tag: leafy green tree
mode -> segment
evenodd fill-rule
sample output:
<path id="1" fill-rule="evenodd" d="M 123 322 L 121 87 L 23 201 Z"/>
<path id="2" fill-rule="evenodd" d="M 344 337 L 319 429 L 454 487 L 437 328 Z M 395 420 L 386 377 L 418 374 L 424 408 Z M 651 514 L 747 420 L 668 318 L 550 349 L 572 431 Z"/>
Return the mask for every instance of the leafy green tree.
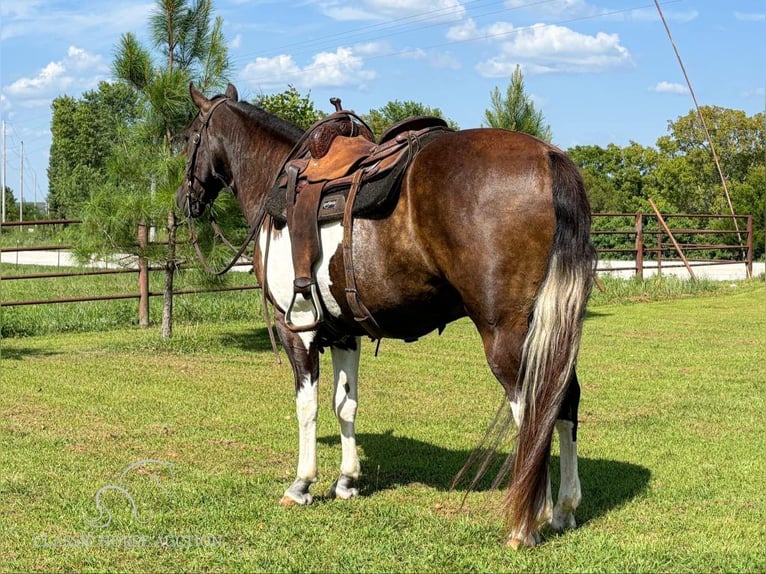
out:
<path id="1" fill-rule="evenodd" d="M 79 100 L 65 95 L 52 101 L 52 120 L 51 124 L 52 140 L 48 170 L 50 208 L 55 215 L 61 217 L 78 217 L 83 205 L 89 198 L 93 188 L 103 180 L 107 159 L 110 155 L 120 127 L 133 124 L 138 120 L 139 109 L 136 94 L 124 85 L 101 82 L 96 90 L 85 92 Z"/>
<path id="2" fill-rule="evenodd" d="M 326 115 L 315 107 L 309 93 L 303 97 L 294 86 L 289 85 L 288 89 L 279 93 L 268 95 L 260 95 L 254 100 L 254 104 L 269 112 L 293 123 L 305 130 Z"/>
<path id="3" fill-rule="evenodd" d="M 525 91 L 523 75 L 519 66 L 517 65 L 504 96 L 500 92 L 499 88 L 495 87 L 491 94 L 491 108 L 485 110 L 485 127 L 502 128 L 527 133 L 546 141 L 552 141 L 552 132 L 550 126 L 545 123 L 545 119 L 541 111 L 536 109 L 532 101 Z"/>
<path id="4" fill-rule="evenodd" d="M 165 301 L 163 316 L 163 336 L 170 337 L 172 325 L 172 287 L 176 256 L 174 238 L 176 230 L 173 196 L 180 181 L 185 160 L 176 154 L 176 137 L 189 123 L 196 112 L 188 94 L 189 83 L 193 82 L 202 90 L 220 89 L 225 85 L 230 65 L 220 17 L 212 21 L 212 0 L 156 0 L 156 5 L 148 20 L 153 52 L 141 45 L 134 34 L 126 33 L 120 39 L 113 64 L 113 73 L 118 80 L 133 91 L 141 107 L 140 120 L 125 128 L 120 135 L 120 144 L 110 163 L 110 177 L 92 197 L 84 227 L 85 237 L 102 237 L 103 242 L 83 241 L 83 251 L 117 251 L 135 253 L 135 236 L 138 225 L 146 223 L 163 227 L 167 221 L 168 248 L 164 256 L 150 251 L 140 253 L 163 260 L 166 268 Z"/>
<path id="5" fill-rule="evenodd" d="M 400 121 L 415 116 L 434 116 L 444 119 L 451 128 L 456 130 L 460 128 L 455 121 L 445 117 L 440 108 L 432 108 L 421 103 L 413 101 L 405 101 L 393 100 L 384 105 L 383 107 L 375 109 L 371 109 L 368 113 L 361 116 L 364 121 L 370 126 L 376 138 L 379 138 L 382 133 L 391 126 Z"/>

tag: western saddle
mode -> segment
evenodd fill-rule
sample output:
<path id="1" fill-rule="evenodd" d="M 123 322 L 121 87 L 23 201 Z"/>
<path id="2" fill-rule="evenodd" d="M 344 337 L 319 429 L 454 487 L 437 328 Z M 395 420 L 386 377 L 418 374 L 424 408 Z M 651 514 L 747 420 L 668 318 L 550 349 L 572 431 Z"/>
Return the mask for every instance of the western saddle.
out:
<path id="1" fill-rule="evenodd" d="M 346 285 L 346 299 L 355 319 L 373 339 L 380 338 L 382 334 L 380 327 L 360 299 L 353 270 L 352 234 L 354 217 L 377 219 L 388 217 L 398 201 L 402 175 L 418 151 L 433 139 L 451 131 L 442 118 L 423 116 L 406 119 L 390 127 L 376 144 L 372 131 L 355 113 L 342 109 L 339 98 L 331 98 L 336 111 L 316 123 L 303 135 L 282 166 L 267 200 L 267 212 L 277 226 L 287 224 L 291 240 L 293 265 L 295 273 L 293 298 L 285 313 L 286 326 L 296 332 L 314 330 L 324 319 L 321 299 L 317 290 L 314 268 L 321 255 L 320 222 L 341 221 L 344 229 L 342 246 Z M 296 325 L 293 321 L 293 309 L 299 296 L 310 302 L 312 319 L 308 324 Z"/>

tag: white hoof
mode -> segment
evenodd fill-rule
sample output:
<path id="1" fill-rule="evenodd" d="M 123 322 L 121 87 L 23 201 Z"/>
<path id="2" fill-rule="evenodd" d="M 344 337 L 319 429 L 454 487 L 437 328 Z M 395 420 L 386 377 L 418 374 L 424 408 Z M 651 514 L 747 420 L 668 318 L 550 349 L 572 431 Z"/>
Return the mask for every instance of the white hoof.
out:
<path id="1" fill-rule="evenodd" d="M 352 477 L 345 475 L 341 475 L 333 484 L 330 490 L 329 495 L 330 498 L 337 498 L 345 500 L 357 497 L 360 494 L 357 488 L 352 487 L 354 480 Z"/>
<path id="2" fill-rule="evenodd" d="M 560 532 L 576 528 L 576 521 L 574 515 L 574 511 L 562 508 L 558 506 L 554 508 L 553 515 L 551 522 L 551 528 L 556 531 Z"/>

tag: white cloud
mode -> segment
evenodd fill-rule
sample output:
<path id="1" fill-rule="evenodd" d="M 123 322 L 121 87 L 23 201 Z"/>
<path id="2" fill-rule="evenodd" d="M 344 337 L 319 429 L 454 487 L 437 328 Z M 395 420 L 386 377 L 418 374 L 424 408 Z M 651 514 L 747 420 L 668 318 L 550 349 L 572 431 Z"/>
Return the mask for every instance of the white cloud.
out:
<path id="1" fill-rule="evenodd" d="M 673 83 L 665 81 L 660 81 L 654 86 L 649 90 L 658 93 L 671 94 L 684 95 L 689 94 L 689 90 L 687 86 L 679 83 Z"/>
<path id="2" fill-rule="evenodd" d="M 234 50 L 240 48 L 242 41 L 242 35 L 240 34 L 236 34 L 234 38 L 229 42 L 228 47 L 229 49 Z"/>
<path id="3" fill-rule="evenodd" d="M 626 68 L 632 65 L 632 59 L 628 50 L 621 43 L 618 35 L 599 32 L 594 35 L 583 34 L 562 26 L 537 24 L 531 27 L 512 29 L 509 24 L 498 23 L 480 31 L 480 37 L 496 38 L 499 45 L 499 54 L 477 65 L 477 69 L 483 77 L 505 77 L 511 75 L 517 64 L 522 66 L 525 72 L 534 74 L 555 73 L 598 73 L 610 70 Z"/>
<path id="4" fill-rule="evenodd" d="M 363 88 L 366 82 L 377 77 L 375 72 L 364 68 L 364 59 L 356 53 L 354 48 L 340 47 L 334 52 L 322 52 L 314 56 L 310 64 L 300 67 L 291 56 L 283 54 L 270 58 L 258 58 L 246 66 L 241 75 L 245 81 L 259 88 L 273 88 L 284 87 L 289 84 L 307 88 L 353 86 Z M 370 45 L 363 45 L 362 50 L 369 49 Z"/>
<path id="5" fill-rule="evenodd" d="M 659 15 L 655 7 L 650 7 L 627 9 L 619 3 L 613 3 L 608 7 L 599 7 L 584 0 L 550 0 L 546 2 L 530 2 L 530 0 L 506 0 L 504 5 L 511 10 L 520 9 L 544 19 L 554 19 L 558 21 L 570 19 L 601 17 L 616 20 L 653 21 L 659 20 Z M 662 11 L 667 20 L 687 22 L 698 17 L 698 11 L 692 9 L 686 10 L 675 10 L 671 7 Z"/>
<path id="6" fill-rule="evenodd" d="M 766 13 L 745 13 L 736 11 L 734 14 L 736 19 L 741 21 L 754 22 L 761 22 L 766 21 Z"/>
<path id="7" fill-rule="evenodd" d="M 115 35 L 145 27 L 148 16 L 155 7 L 155 3 L 149 2 L 141 3 L 127 0 L 106 2 L 87 1 L 68 4 L 67 8 L 59 8 L 51 2 L 43 2 L 36 0 L 2 0 L 2 14 L 3 24 L 0 30 L 0 39 L 5 40 L 10 38 L 32 36 L 36 38 L 49 36 L 55 38 L 88 36 L 90 43 L 100 39 L 111 43 Z"/>
<path id="8" fill-rule="evenodd" d="M 99 80 L 104 78 L 109 69 L 100 55 L 95 55 L 75 46 L 70 46 L 66 55 L 62 60 L 51 62 L 44 67 L 34 76 L 19 78 L 8 86 L 5 91 L 12 96 L 36 99 L 42 101 L 49 97 L 54 97 L 69 89 L 82 90 L 95 86 Z"/>
<path id="9" fill-rule="evenodd" d="M 458 69 L 462 67 L 461 62 L 449 52 L 442 52 L 434 50 L 428 51 L 419 48 L 405 51 L 399 54 L 403 59 L 418 60 L 426 61 L 432 68 L 439 69 Z"/>
<path id="10" fill-rule="evenodd" d="M 459 0 L 365 0 L 354 2 L 346 0 L 320 0 L 316 3 L 325 15 L 336 20 L 363 20 L 396 18 L 411 22 L 455 21 L 460 20 L 465 16 L 465 9 Z"/>
<path id="11" fill-rule="evenodd" d="M 602 10 L 584 0 L 558 0 L 546 2 L 540 2 L 532 3 L 528 0 L 505 0 L 504 5 L 510 9 L 525 9 L 542 16 L 549 17 L 554 17 L 558 19 L 567 18 L 589 17 L 599 14 Z"/>

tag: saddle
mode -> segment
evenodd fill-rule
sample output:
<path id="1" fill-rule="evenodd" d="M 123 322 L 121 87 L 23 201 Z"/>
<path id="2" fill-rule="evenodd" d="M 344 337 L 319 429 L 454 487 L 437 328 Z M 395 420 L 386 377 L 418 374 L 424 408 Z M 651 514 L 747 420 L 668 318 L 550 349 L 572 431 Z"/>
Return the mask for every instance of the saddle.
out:
<path id="1" fill-rule="evenodd" d="M 277 226 L 287 225 L 291 240 L 293 265 L 295 273 L 293 298 L 285 313 L 285 323 L 293 332 L 314 330 L 323 319 L 322 304 L 317 290 L 314 268 L 321 255 L 320 222 L 341 221 L 344 229 L 343 244 L 343 262 L 345 271 L 347 301 L 356 319 L 372 338 L 381 338 L 380 328 L 359 298 L 354 277 L 351 240 L 354 218 L 380 219 L 389 216 L 398 201 L 402 175 L 418 151 L 433 139 L 450 131 L 445 121 L 440 118 L 425 116 L 407 119 L 389 128 L 377 144 L 369 127 L 355 113 L 342 109 L 340 100 L 334 97 L 330 102 L 337 108 L 335 112 L 313 125 L 301 138 L 285 161 L 267 198 L 266 210 Z M 293 308 L 301 298 L 310 303 L 312 319 L 306 324 L 298 325 L 293 322 Z"/>

